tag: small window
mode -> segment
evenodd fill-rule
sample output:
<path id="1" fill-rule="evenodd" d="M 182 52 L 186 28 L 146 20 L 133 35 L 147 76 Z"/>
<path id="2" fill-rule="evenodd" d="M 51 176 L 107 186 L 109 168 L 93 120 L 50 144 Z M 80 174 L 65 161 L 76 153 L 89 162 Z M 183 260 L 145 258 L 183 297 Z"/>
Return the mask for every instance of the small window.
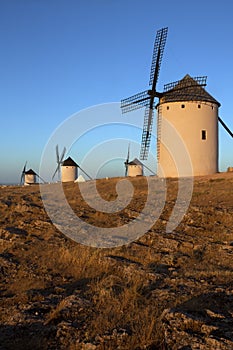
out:
<path id="1" fill-rule="evenodd" d="M 201 107 L 201 105 L 199 103 L 198 106 L 199 110 Z"/>
<path id="2" fill-rule="evenodd" d="M 169 110 L 169 106 L 167 106 L 167 110 Z"/>
<path id="3" fill-rule="evenodd" d="M 207 137 L 206 133 L 206 130 L 202 130 L 201 132 L 202 140 L 206 140 L 206 135 Z"/>
<path id="4" fill-rule="evenodd" d="M 181 108 L 185 108 L 185 105 L 183 104 L 182 103 Z"/>

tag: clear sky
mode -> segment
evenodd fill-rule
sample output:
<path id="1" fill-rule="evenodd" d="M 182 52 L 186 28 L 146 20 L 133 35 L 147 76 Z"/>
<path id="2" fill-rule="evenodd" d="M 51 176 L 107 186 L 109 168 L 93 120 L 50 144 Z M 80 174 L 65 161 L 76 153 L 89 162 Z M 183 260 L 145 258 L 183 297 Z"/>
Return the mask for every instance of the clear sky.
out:
<path id="1" fill-rule="evenodd" d="M 118 103 L 122 99 L 147 89 L 154 41 L 157 30 L 165 26 L 169 29 L 157 88 L 162 91 L 164 84 L 181 79 L 187 73 L 193 76 L 208 75 L 207 91 L 221 103 L 219 114 L 233 131 L 232 83 L 233 79 L 232 59 L 233 55 L 233 26 L 232 22 L 233 4 L 228 0 L 218 2 L 199 0 L 191 1 L 115 0 L 0 0 L 0 112 L 1 124 L 0 183 L 17 183 L 26 159 L 29 167 L 38 172 L 42 152 L 53 131 L 70 116 L 92 106 L 114 102 Z M 219 125 L 220 170 L 226 171 L 227 166 L 233 165 L 233 140 Z M 97 133 L 91 133 L 91 142 L 87 139 L 82 149 L 70 151 L 70 155 L 79 163 L 84 155 L 94 144 L 105 140 Z M 123 163 L 120 159 L 121 167 L 116 161 L 108 163 L 103 176 L 123 175 L 124 171 Z M 128 137 L 124 127 L 115 126 L 110 130 L 98 128 L 106 137 L 110 135 L 114 138 Z M 131 158 L 139 157 L 137 146 L 134 150 L 133 143 L 140 143 L 141 134 L 136 129 L 130 133 L 132 140 Z M 128 123 L 132 122 L 132 116 L 124 115 L 116 118 L 116 122 Z M 125 158 L 127 151 L 127 142 L 123 142 L 119 152 L 119 157 Z M 52 176 L 55 165 L 55 149 L 54 156 L 48 169 L 48 177 Z M 143 125 L 143 110 L 135 114 L 138 124 Z M 98 154 L 93 163 L 86 164 L 86 170 L 92 173 L 92 167 L 98 163 Z M 80 113 L 80 124 L 85 127 L 85 119 Z M 155 145 L 152 141 L 151 152 L 155 154 Z M 155 164 L 149 162 L 150 167 L 156 168 Z M 112 115 L 109 120 L 113 122 Z M 60 149 L 65 145 L 61 144 Z"/>

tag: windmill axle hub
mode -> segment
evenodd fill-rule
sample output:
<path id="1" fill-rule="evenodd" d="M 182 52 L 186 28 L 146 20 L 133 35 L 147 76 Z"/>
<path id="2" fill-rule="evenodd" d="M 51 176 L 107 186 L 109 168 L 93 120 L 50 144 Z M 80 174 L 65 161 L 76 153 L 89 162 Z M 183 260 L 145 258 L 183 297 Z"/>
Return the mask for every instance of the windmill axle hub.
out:
<path id="1" fill-rule="evenodd" d="M 162 97 L 163 93 L 158 92 L 154 90 L 150 90 L 152 89 L 148 90 L 148 95 L 150 95 L 152 97 L 158 97 L 158 98 Z"/>

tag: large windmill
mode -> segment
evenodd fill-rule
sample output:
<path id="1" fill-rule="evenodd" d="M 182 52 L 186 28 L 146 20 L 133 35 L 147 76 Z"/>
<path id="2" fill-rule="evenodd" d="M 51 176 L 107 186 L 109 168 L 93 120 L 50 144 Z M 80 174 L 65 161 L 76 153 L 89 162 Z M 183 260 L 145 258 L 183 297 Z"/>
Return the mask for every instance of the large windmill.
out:
<path id="1" fill-rule="evenodd" d="M 126 113 L 140 108 L 145 107 L 144 123 L 143 128 L 140 155 L 140 159 L 147 160 L 150 144 L 153 120 L 155 106 L 158 110 L 157 131 L 157 156 L 158 164 L 162 156 L 161 162 L 166 163 L 167 159 L 163 159 L 163 152 L 160 151 L 160 144 L 164 135 L 161 135 L 162 125 L 163 118 L 170 119 L 164 110 L 165 104 L 168 111 L 170 107 L 168 103 L 173 104 L 179 102 L 179 107 L 185 108 L 184 104 L 181 105 L 180 102 L 197 103 L 199 110 L 203 105 L 205 111 L 200 122 L 198 127 L 203 128 L 203 122 L 207 117 L 208 112 L 210 120 L 210 113 L 205 108 L 204 104 L 207 104 L 210 109 L 216 111 L 220 105 L 212 96 L 205 91 L 206 81 L 207 77 L 203 76 L 191 78 L 189 75 L 178 81 L 164 85 L 164 92 L 158 92 L 156 88 L 165 45 L 167 36 L 168 28 L 163 28 L 157 31 L 154 47 L 149 84 L 151 88 L 121 101 L 121 105 L 122 113 Z M 208 137 L 213 135 L 214 140 L 213 144 L 209 145 L 209 149 L 206 153 L 206 158 L 215 147 L 215 158 L 211 163 L 215 163 L 218 156 L 218 151 L 217 124 L 215 130 L 210 126 L 211 131 Z M 198 166 L 203 160 L 199 159 L 193 162 L 197 169 L 196 174 L 203 172 L 211 173 L 217 171 L 217 166 L 210 165 L 204 170 L 198 170 Z M 215 113 L 211 121 L 215 120 L 219 121 L 232 138 L 233 134 L 220 117 Z M 202 136 L 206 135 L 206 129 L 201 129 Z M 190 135 L 184 135 L 184 141 L 190 137 Z M 181 113 L 176 111 L 175 118 Z M 189 124 L 188 117 L 186 119 L 187 126 Z M 175 110 L 173 107 L 173 121 Z M 192 112 L 192 119 L 196 117 Z M 190 149 L 195 146 L 190 144 Z M 203 152 L 202 147 L 199 152 Z M 186 116 L 189 114 L 186 111 Z"/>

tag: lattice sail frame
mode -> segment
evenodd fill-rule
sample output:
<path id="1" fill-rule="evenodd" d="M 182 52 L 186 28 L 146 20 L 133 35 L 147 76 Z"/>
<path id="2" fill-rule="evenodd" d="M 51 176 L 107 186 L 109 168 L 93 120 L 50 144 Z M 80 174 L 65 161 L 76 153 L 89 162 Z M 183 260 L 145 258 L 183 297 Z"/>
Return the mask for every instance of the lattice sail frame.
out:
<path id="1" fill-rule="evenodd" d="M 151 138 L 153 121 L 154 117 L 154 109 L 149 106 L 145 108 L 144 121 L 142 137 L 141 143 L 140 158 L 142 160 L 146 160 L 148 156 Z"/>
<path id="2" fill-rule="evenodd" d="M 123 114 L 129 112 L 143 107 L 149 105 L 149 101 L 148 90 L 141 92 L 121 101 L 121 109 Z"/>
<path id="3" fill-rule="evenodd" d="M 169 83 L 164 85 L 164 93 L 165 93 L 177 87 L 177 85 L 179 90 L 185 88 L 193 86 L 197 86 L 198 85 L 204 87 L 202 86 L 206 86 L 206 84 L 207 76 L 199 76 L 197 77 L 192 77 L 191 79 L 195 81 L 197 84 L 190 83 L 190 81 L 187 81 L 183 79 L 173 82 Z"/>
<path id="4" fill-rule="evenodd" d="M 153 119 L 154 115 L 154 103 L 155 97 L 158 97 L 159 95 L 156 90 L 156 86 L 158 79 L 161 64 L 165 45 L 167 36 L 168 28 L 163 28 L 158 30 L 156 35 L 153 52 L 149 84 L 151 87 L 151 89 L 139 93 L 121 101 L 121 107 L 122 113 L 126 113 L 146 106 L 145 110 L 143 130 L 142 136 L 140 156 L 141 159 L 147 159 L 148 154 L 150 145 L 151 136 Z"/>
<path id="5" fill-rule="evenodd" d="M 156 84 L 158 80 L 159 73 L 163 55 L 165 45 L 168 31 L 168 27 L 161 29 L 157 31 L 157 33 L 154 45 L 152 60 L 150 76 L 149 85 L 152 85 L 154 82 L 156 86 Z"/>

